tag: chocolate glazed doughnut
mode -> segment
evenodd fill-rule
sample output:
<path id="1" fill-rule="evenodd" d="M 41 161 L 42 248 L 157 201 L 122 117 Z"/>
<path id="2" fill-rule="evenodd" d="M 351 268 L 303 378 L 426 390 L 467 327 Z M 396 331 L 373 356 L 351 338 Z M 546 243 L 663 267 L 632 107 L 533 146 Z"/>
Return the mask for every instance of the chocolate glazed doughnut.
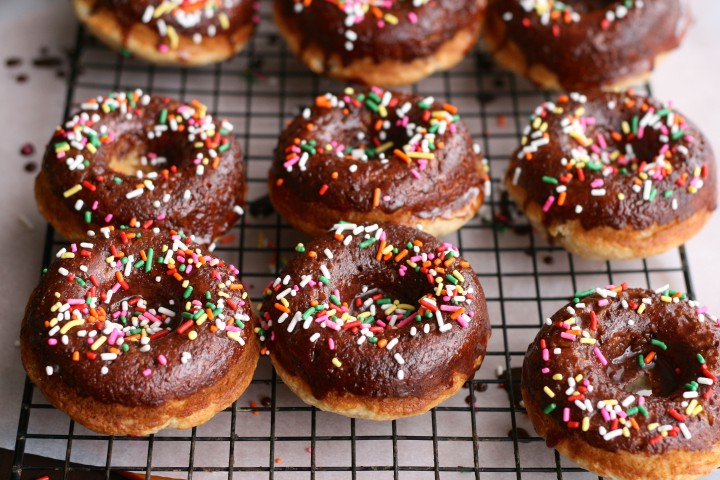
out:
<path id="1" fill-rule="evenodd" d="M 345 80 L 388 87 L 413 83 L 437 71 L 447 70 L 457 64 L 475 44 L 480 32 L 486 0 L 375 0 L 369 1 L 347 0 L 330 1 L 322 0 L 301 1 L 295 0 L 274 0 L 274 12 L 275 20 L 291 51 L 301 59 L 313 72 Z"/>
<path id="2" fill-rule="evenodd" d="M 147 435 L 164 428 L 188 428 L 203 423 L 235 401 L 250 383 L 259 355 L 259 344 L 253 330 L 255 322 L 251 304 L 234 267 L 203 251 L 183 235 L 174 233 L 152 233 L 135 228 L 112 233 L 108 239 L 88 240 L 61 250 L 29 299 L 21 332 L 21 358 L 30 379 L 53 405 L 83 425 L 98 432 L 113 435 Z"/>
<path id="3" fill-rule="evenodd" d="M 457 114 L 457 108 L 428 97 L 424 98 L 406 93 L 387 91 L 375 87 L 358 93 L 349 88 L 340 96 L 328 94 L 316 98 L 314 106 L 303 110 L 288 126 L 280 137 L 269 176 L 270 199 L 277 212 L 295 228 L 312 235 L 319 235 L 341 220 L 359 223 L 384 221 L 422 228 L 429 233 L 440 236 L 457 230 L 475 215 L 490 187 L 486 163 Z"/>
<path id="4" fill-rule="evenodd" d="M 620 89 L 639 84 L 647 80 L 659 58 L 679 46 L 688 28 L 690 21 L 689 0 L 627 0 L 568 0 L 564 1 L 512 0 L 489 0 L 484 31 L 484 41 L 497 62 L 508 69 L 525 76 L 538 85 L 548 89 L 583 90 L 600 87 L 611 89 Z"/>
<path id="5" fill-rule="evenodd" d="M 360 225 L 341 223 L 328 233 L 305 246 L 298 245 L 298 254 L 267 289 L 263 303 L 260 336 L 264 338 L 274 367 L 288 387 L 304 401 L 321 409 L 353 417 L 377 420 L 389 420 L 424 413 L 457 392 L 479 367 L 485 355 L 490 328 L 484 294 L 474 272 L 455 247 L 411 228 L 389 224 Z"/>
<path id="6" fill-rule="evenodd" d="M 246 189 L 242 153 L 229 122 L 216 120 L 207 113 L 207 107 L 195 100 L 187 104 L 135 90 L 129 93 L 115 93 L 89 100 L 81 105 L 81 110 L 57 129 L 46 150 L 41 171 L 36 179 L 35 192 L 39 210 L 60 234 L 69 240 L 80 241 L 88 235 L 105 234 L 114 227 L 172 228 L 194 233 L 197 243 L 209 243 L 230 229 L 242 213 Z"/>
<path id="7" fill-rule="evenodd" d="M 682 244 L 698 232 L 710 217 L 717 204 L 715 160 L 710 145 L 696 126 L 668 105 L 629 91 L 625 93 L 601 93 L 561 95 L 556 102 L 547 102 L 537 108 L 523 133 L 522 144 L 512 157 L 505 180 L 508 192 L 518 206 L 524 210 L 533 226 L 545 237 L 579 256 L 598 259 L 641 258 L 657 254 Z"/>
<path id="8" fill-rule="evenodd" d="M 720 465 L 720 447 L 716 422 L 720 409 L 715 388 L 720 372 L 720 330 L 717 317 L 709 314 L 701 304 L 666 286 L 655 291 L 629 288 L 624 284 L 575 293 L 575 299 L 548 319 L 528 349 L 523 366 L 522 395 L 530 419 L 538 432 L 548 444 L 580 465 L 606 478 L 625 479 L 693 479 L 708 474 Z"/>
<path id="9" fill-rule="evenodd" d="M 245 46 L 259 21 L 259 0 L 72 0 L 79 18 L 96 37 L 115 50 L 127 51 L 147 61 L 160 64 L 181 64 L 187 66 L 196 66 L 219 62 L 231 58 Z"/>

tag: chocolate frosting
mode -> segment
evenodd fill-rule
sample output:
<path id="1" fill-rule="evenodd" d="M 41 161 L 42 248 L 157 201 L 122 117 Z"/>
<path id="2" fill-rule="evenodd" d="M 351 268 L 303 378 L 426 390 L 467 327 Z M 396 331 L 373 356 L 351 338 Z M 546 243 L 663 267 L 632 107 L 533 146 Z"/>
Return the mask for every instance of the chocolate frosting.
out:
<path id="1" fill-rule="evenodd" d="M 289 190 L 299 201 L 312 201 L 321 202 L 340 212 L 347 211 L 369 212 L 376 208 L 387 214 L 406 209 L 423 218 L 438 218 L 471 202 L 483 193 L 482 189 L 487 177 L 483 170 L 481 153 L 475 151 L 469 132 L 461 121 L 454 122 L 445 133 L 437 134 L 435 142 L 444 146 L 433 150 L 434 156 L 423 168 L 424 160 L 415 160 L 408 164 L 393 153 L 393 149 L 401 149 L 410 139 L 405 128 L 396 125 L 398 118 L 395 110 L 407 102 L 413 104 L 407 114 L 410 124 L 421 125 L 429 111 L 443 110 L 443 103 L 436 101 L 424 109 L 418 106 L 422 98 L 416 95 L 391 91 L 393 100 L 384 119 L 366 108 L 331 108 L 312 106 L 307 117 L 299 114 L 281 134 L 275 153 L 270 175 L 283 181 L 281 188 Z M 373 145 L 371 139 L 377 136 L 375 124 L 383 120 L 391 122 L 387 139 L 393 141 L 394 146 L 385 151 L 385 160 L 377 157 L 360 160 L 348 155 L 339 155 L 334 149 L 327 151 L 323 147 L 334 142 L 348 146 Z M 317 152 L 309 156 L 306 169 L 302 170 L 295 164 L 290 172 L 284 165 L 287 160 L 287 149 L 299 141 L 317 141 Z M 380 189 L 382 199 L 378 205 L 374 206 L 374 189 Z M 326 228 L 342 218 L 326 218 Z M 364 141 L 357 140 L 360 133 L 366 137 Z M 307 127 L 310 123 L 315 126 L 310 131 Z M 357 167 L 355 173 L 349 169 Z"/>
<path id="2" fill-rule="evenodd" d="M 206 264 L 182 275 L 193 289 L 188 297 L 183 282 L 167 274 L 169 266 L 160 262 L 159 257 L 168 255 L 163 246 L 173 249 L 174 239 L 167 233 L 155 235 L 139 230 L 127 230 L 140 236 L 124 244 L 118 233 L 107 239 L 92 239 L 93 248 L 78 246 L 79 250 L 91 252 L 90 257 L 79 253 L 75 257 L 56 260 L 48 269 L 30 298 L 21 333 L 43 364 L 53 368 L 53 373 L 81 396 L 90 396 L 100 401 L 131 406 L 157 406 L 171 400 L 182 399 L 212 384 L 227 373 L 230 366 L 241 358 L 243 345 L 227 336 L 225 331 L 212 332 L 213 319 L 178 332 L 178 327 L 189 319 L 180 314 L 186 311 L 186 301 L 218 304 L 220 290 L 229 294 L 221 313 L 227 324 L 235 314 L 245 316 L 244 326 L 238 333 L 243 343 L 257 341 L 253 330 L 255 323 L 251 304 L 243 289 L 228 290 L 228 285 L 237 281 L 232 268 L 204 253 Z M 105 332 L 95 323 L 86 322 L 66 332 L 68 342 L 64 345 L 59 332 L 50 335 L 51 327 L 45 323 L 57 316 L 57 302 L 65 304 L 68 299 L 84 299 L 91 296 L 98 298 L 97 308 L 104 308 L 112 322 L 123 324 L 120 318 L 111 319 L 112 314 L 122 310 L 122 302 L 141 298 L 163 323 L 159 330 L 168 332 L 162 337 L 150 340 L 150 351 L 140 352 L 140 343 L 127 340 L 128 350 L 121 352 L 115 360 L 103 361 L 100 354 L 110 352 L 110 334 Z M 112 297 L 110 303 L 105 303 L 101 297 L 118 282 L 115 272 L 124 270 L 124 266 L 109 265 L 106 260 L 112 254 L 111 247 L 139 260 L 141 251 L 147 252 L 153 247 L 155 257 L 150 271 L 145 273 L 145 267 L 132 268 L 131 274 L 123 277 L 129 289 L 120 288 Z M 108 339 L 94 351 L 88 341 L 89 336 L 79 337 L 77 331 L 96 332 L 95 341 L 106 335 Z M 158 311 L 159 306 L 174 311 L 175 317 L 167 316 Z M 198 333 L 195 341 L 187 338 L 190 331 Z M 184 364 L 181 359 L 185 351 L 191 355 Z M 159 356 L 165 356 L 167 365 L 160 364 Z M 72 360 L 73 352 L 79 352 L 78 361 Z M 200 252 L 191 242 L 187 248 Z M 129 326 L 134 314 L 126 315 Z M 234 302 L 239 308 L 234 311 L 229 302 Z M 149 376 L 142 375 L 146 369 L 153 371 Z M 96 354 L 96 359 L 88 359 L 87 354 Z M 94 288 L 91 277 L 96 279 L 98 286 Z M 57 325 L 62 327 L 68 321 L 62 320 Z M 87 273 L 80 270 L 81 266 L 87 266 Z M 107 366 L 107 373 L 103 375 L 102 366 Z M 50 346 L 51 338 L 58 343 Z M 179 258 L 176 251 L 172 258 Z M 189 256 L 183 265 L 188 265 Z"/>
<path id="3" fill-rule="evenodd" d="M 231 34 L 243 27 L 253 22 L 253 16 L 257 14 L 254 4 L 257 0 L 217 0 L 218 7 L 212 16 L 202 15 L 197 22 L 183 24 L 179 22 L 174 14 L 165 14 L 158 18 L 153 18 L 145 24 L 157 31 L 158 20 L 162 19 L 166 25 L 171 26 L 182 36 L 191 36 L 197 33 L 203 36 L 208 36 L 208 29 L 214 27 L 218 34 Z M 143 16 L 148 6 L 157 7 L 160 2 L 156 0 L 96 0 L 93 8 L 96 12 L 104 8 L 113 12 L 119 24 L 126 34 L 134 27 L 139 24 L 143 24 Z M 227 29 L 223 28 L 218 18 L 219 13 L 224 13 L 228 18 Z"/>
<path id="4" fill-rule="evenodd" d="M 287 371 L 303 379 L 317 398 L 323 399 L 331 392 L 338 395 L 349 394 L 376 398 L 419 397 L 438 388 L 446 388 L 452 385 L 454 373 L 470 377 L 474 374 L 476 360 L 485 354 L 490 328 L 483 291 L 471 267 L 458 258 L 453 266 L 464 278 L 463 289 L 474 289 L 473 300 L 460 304 L 474 314 L 466 329 L 450 318 L 450 312 L 442 312 L 444 321 L 453 327 L 441 333 L 435 317 L 413 320 L 397 328 L 388 328 L 376 334 L 380 341 L 397 341 L 390 351 L 368 341 L 359 345 L 357 341 L 362 334 L 349 328 L 337 331 L 313 321 L 305 329 L 301 318 L 289 332 L 295 311 L 304 312 L 313 300 L 333 306 L 331 295 L 337 295 L 340 301 L 348 303 L 352 316 L 360 313 L 355 304 L 355 298 L 365 299 L 377 294 L 419 307 L 418 299 L 434 291 L 425 274 L 409 269 L 402 276 L 398 269 L 402 262 L 376 260 L 378 243 L 364 249 L 360 246 L 365 236 L 356 234 L 347 246 L 329 233 L 304 246 L 306 252 L 318 252 L 314 259 L 306 253 L 299 254 L 288 263 L 279 278 L 289 280 L 269 292 L 263 302 L 264 326 L 269 329 L 267 345 L 275 360 Z M 431 236 L 407 227 L 388 224 L 379 224 L 386 234 L 386 244 L 404 248 L 407 242 L 422 241 L 421 252 L 435 252 L 444 244 Z M 300 287 L 293 295 L 285 296 L 289 303 L 290 316 L 280 324 L 281 311 L 274 307 L 280 293 L 288 287 L 300 283 L 304 274 L 319 279 L 323 263 L 331 274 L 330 284 Z M 332 260 L 326 258 L 325 248 L 332 252 Z M 405 360 L 401 365 L 395 357 L 398 353 Z M 404 378 L 398 378 L 398 370 L 404 370 Z M 332 362 L 336 357 L 341 363 L 340 368 Z M 329 341 L 334 341 L 334 351 L 329 348 Z M 344 231 L 343 235 L 350 235 L 352 229 Z M 425 325 L 430 329 L 426 333 L 422 332 Z M 411 329 L 417 329 L 415 336 L 411 335 Z M 365 285 L 369 291 L 361 293 Z"/>
<path id="5" fill-rule="evenodd" d="M 294 7 L 299 3 L 292 0 L 275 0 L 275 7 L 286 23 L 302 40 L 302 49 L 312 46 L 322 49 L 328 57 L 336 54 L 346 66 L 357 59 L 370 58 L 376 63 L 388 60 L 407 62 L 430 55 L 459 31 L 467 28 L 477 33 L 482 22 L 484 0 L 432 0 L 419 7 L 413 7 L 413 0 L 393 0 L 388 8 L 376 7 L 383 15 L 389 14 L 397 18 L 397 24 L 385 22 L 383 27 L 379 26 L 379 19 L 369 11 L 361 22 L 351 27 L 346 26 L 346 13 L 333 2 L 325 0 L 314 0 L 297 14 Z M 358 35 L 350 51 L 346 47 L 348 29 Z M 414 14 L 417 20 L 414 24 L 410 19 Z"/>
<path id="6" fill-rule="evenodd" d="M 137 97 L 137 104 L 128 110 L 133 114 L 129 115 L 119 108 L 106 111 L 90 109 L 87 105 L 57 130 L 47 147 L 42 167 L 50 183 L 53 196 L 77 215 L 60 220 L 76 225 L 78 229 L 96 231 L 107 226 L 155 226 L 192 232 L 198 242 L 207 243 L 226 232 L 240 217 L 233 208 L 244 205 L 245 187 L 243 156 L 239 143 L 227 129 L 229 125 L 205 115 L 179 123 L 184 130 L 173 131 L 166 119 L 166 130 L 159 136 L 156 131 L 166 110 L 168 119 L 180 109 L 187 112 L 190 107 L 177 101 L 158 96 L 147 97 L 137 90 L 129 95 Z M 99 134 L 106 129 L 108 142 L 101 141 L 95 154 L 68 139 L 68 132 L 77 127 L 79 115 L 90 116 L 85 125 Z M 151 166 L 140 166 L 142 175 L 121 173 L 113 169 L 112 162 L 122 168 L 122 162 L 133 157 L 154 154 L 167 158 L 167 163 Z M 206 122 L 203 134 L 188 135 L 188 125 L 192 122 Z M 83 168 L 69 168 L 68 161 L 82 155 L 87 165 Z M 205 106 L 193 102 L 191 111 L 204 111 Z M 62 144 L 69 145 L 68 151 L 58 153 L 57 147 Z M 79 185 L 83 187 L 69 196 L 67 191 Z M 143 187 L 142 194 L 132 197 L 139 185 Z M 197 166 L 198 158 L 208 165 Z M 83 142 L 90 137 L 83 133 Z M 62 226 L 54 225 L 62 232 Z M 131 224 L 134 218 L 138 225 Z M 79 199 L 83 203 L 77 208 Z"/>
<path id="7" fill-rule="evenodd" d="M 551 196 L 555 199 L 543 215 L 545 225 L 560 224 L 577 219 L 585 229 L 607 226 L 616 229 L 631 228 L 637 230 L 684 220 L 701 210 L 714 211 L 717 203 L 715 160 L 710 144 L 694 124 L 656 100 L 631 93 L 606 93 L 595 91 L 585 96 L 574 94 L 562 96 L 557 102 L 542 104 L 530 118 L 530 126 L 524 131 L 527 142 L 514 153 L 505 180 L 525 190 L 527 194 L 524 208 L 531 202 L 544 207 Z M 566 132 L 568 118 L 578 118 L 580 123 L 585 122 L 584 136 L 593 143 L 584 148 L 587 152 L 602 145 L 598 135 L 602 136 L 608 146 L 600 149 L 611 157 L 614 150 L 619 150 L 629 161 L 623 165 L 621 160 L 608 158 L 595 163 L 595 169 L 585 166 L 582 181 L 577 168 L 570 168 L 564 164 L 576 156 L 582 141 Z M 649 176 L 644 180 L 638 173 L 643 165 L 652 164 L 664 149 L 670 153 L 663 158 L 670 173 L 658 179 L 656 171 L 665 169 L 646 170 Z M 631 131 L 635 116 L 639 126 L 649 110 L 664 113 L 658 120 L 660 127 L 645 126 L 641 139 Z M 667 113 L 683 120 L 678 126 L 684 133 L 675 140 L 665 128 L 669 119 Z M 567 187 L 564 205 L 559 204 L 558 186 Z M 626 155 L 629 144 L 637 159 L 631 159 Z M 604 189 L 606 194 L 596 197 L 592 192 Z M 693 183 L 700 187 L 692 194 L 689 189 Z M 533 144 L 545 138 L 549 141 L 545 145 Z M 624 121 L 630 134 L 622 134 Z M 650 179 L 647 193 L 644 184 Z M 613 134 L 622 136 L 615 140 Z M 578 205 L 583 211 L 577 213 Z"/>
<path id="8" fill-rule="evenodd" d="M 504 31 L 504 36 L 497 48 L 502 49 L 508 40 L 517 45 L 526 59 L 528 69 L 535 65 L 542 65 L 557 75 L 559 82 L 565 90 L 581 90 L 611 84 L 625 79 L 639 76 L 653 69 L 656 56 L 678 47 L 690 24 L 689 0 L 653 0 L 640 2 L 633 0 L 624 17 L 607 22 L 608 11 L 615 12 L 618 6 L 628 4 L 623 1 L 601 0 L 590 1 L 564 0 L 579 16 L 579 21 L 566 23 L 561 17 L 544 24 L 535 10 L 526 13 L 519 0 L 489 0 L 485 27 L 489 35 L 497 38 Z"/>
<path id="9" fill-rule="evenodd" d="M 715 419 L 720 412 L 720 406 L 713 385 L 695 384 L 699 395 L 695 400 L 704 408 L 701 413 L 694 415 L 687 413 L 683 403 L 692 402 L 691 398 L 683 398 L 683 393 L 691 390 L 687 384 L 697 381 L 699 377 L 710 378 L 699 359 L 700 354 L 708 371 L 716 377 L 720 372 L 720 330 L 714 318 L 704 313 L 704 307 L 683 297 L 679 302 L 665 302 L 674 292 L 657 293 L 643 289 L 628 289 L 609 299 L 609 305 L 599 306 L 604 297 L 596 293 L 580 300 L 585 306 L 569 303 L 550 318 L 552 324 L 543 326 L 526 353 L 522 378 L 523 388 L 537 408 L 544 409 L 553 402 L 557 407 L 548 414 L 556 431 L 545 439 L 550 447 L 554 446 L 561 438 L 582 440 L 593 446 L 610 452 L 625 451 L 636 453 L 658 454 L 671 450 L 707 450 L 716 444 L 718 436 Z M 618 400 L 622 410 L 637 422 L 639 430 L 629 426 L 630 437 L 620 435 L 606 441 L 598 431 L 601 426 L 611 431 L 611 421 L 605 421 L 597 405 L 599 401 Z M 593 389 L 582 394 L 592 403 L 593 411 L 582 410 L 567 396 L 568 378 L 583 374 L 582 382 L 588 380 Z M 563 338 L 559 334 L 570 331 L 560 325 L 573 317 L 575 325 L 597 343 L 587 344 Z M 652 393 L 643 397 L 647 416 L 637 409 L 641 395 L 635 391 L 635 400 L 626 406 L 622 404 L 636 388 L 645 383 Z M 570 421 L 581 422 L 583 417 L 589 417 L 589 428 L 585 433 L 579 428 L 570 428 L 563 418 L 564 408 L 570 408 Z M 650 431 L 648 427 L 654 423 L 673 426 L 673 431 L 661 440 L 649 441 L 660 434 L 658 429 Z M 652 350 L 656 356 L 641 368 L 638 356 L 646 358 Z M 541 341 L 545 342 L 549 355 L 549 361 L 543 361 Z M 605 367 L 594 352 L 596 346 L 608 362 Z M 692 436 L 689 440 L 680 430 L 680 423 L 684 423 Z M 590 312 L 596 312 L 597 330 L 592 330 Z M 543 389 L 548 386 L 555 396 L 551 399 Z M 557 381 L 551 378 L 561 373 L 563 380 Z M 547 373 L 540 373 L 543 367 L 550 369 Z M 672 408 L 680 420 L 669 413 Z M 574 314 L 568 312 L 567 308 L 574 308 Z M 638 311 L 640 304 L 644 310 Z"/>

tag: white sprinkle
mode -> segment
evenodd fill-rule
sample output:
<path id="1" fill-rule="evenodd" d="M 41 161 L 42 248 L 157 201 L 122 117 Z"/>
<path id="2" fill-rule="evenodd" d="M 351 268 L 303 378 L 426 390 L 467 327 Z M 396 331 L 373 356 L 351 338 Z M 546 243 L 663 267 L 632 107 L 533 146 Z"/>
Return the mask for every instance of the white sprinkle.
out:
<path id="1" fill-rule="evenodd" d="M 689 430 L 686 425 L 686 424 L 681 422 L 680 424 L 679 422 L 679 427 L 681 431 L 681 432 L 686 439 L 688 439 L 692 438 L 692 436 Z"/>
<path id="2" fill-rule="evenodd" d="M 398 338 L 394 338 L 388 342 L 386 346 L 387 351 L 388 350 L 392 350 L 392 349 L 398 342 L 399 341 Z"/>
<path id="3" fill-rule="evenodd" d="M 399 380 L 403 380 L 405 375 L 403 370 L 399 370 L 397 374 L 397 376 Z"/>
<path id="4" fill-rule="evenodd" d="M 616 429 L 603 435 L 603 439 L 607 441 L 615 438 L 622 435 L 622 429 Z"/>
<path id="5" fill-rule="evenodd" d="M 320 332 L 317 332 L 315 333 L 308 339 L 312 342 L 316 342 L 320 336 Z"/>
<path id="6" fill-rule="evenodd" d="M 46 369 L 46 374 L 51 377 L 54 371 L 54 370 L 52 366 L 47 366 Z"/>

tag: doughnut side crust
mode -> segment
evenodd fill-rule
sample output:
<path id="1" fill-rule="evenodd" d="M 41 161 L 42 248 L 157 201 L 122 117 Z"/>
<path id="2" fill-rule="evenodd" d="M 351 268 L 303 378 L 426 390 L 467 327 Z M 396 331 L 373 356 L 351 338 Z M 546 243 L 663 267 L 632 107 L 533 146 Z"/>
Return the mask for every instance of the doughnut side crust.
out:
<path id="1" fill-rule="evenodd" d="M 226 33 L 221 31 L 214 37 L 205 36 L 200 44 L 193 41 L 192 35 L 178 34 L 176 47 L 163 52 L 157 48 L 162 39 L 157 30 L 143 23 L 140 19 L 132 26 L 124 26 L 110 9 L 104 6 L 98 6 L 99 0 L 73 0 L 73 5 L 80 21 L 87 26 L 90 31 L 104 43 L 113 49 L 119 51 L 126 49 L 145 61 L 157 64 L 177 64 L 187 66 L 199 66 L 216 63 L 229 59 L 242 50 L 252 35 L 256 26 L 250 17 L 240 26 Z"/>

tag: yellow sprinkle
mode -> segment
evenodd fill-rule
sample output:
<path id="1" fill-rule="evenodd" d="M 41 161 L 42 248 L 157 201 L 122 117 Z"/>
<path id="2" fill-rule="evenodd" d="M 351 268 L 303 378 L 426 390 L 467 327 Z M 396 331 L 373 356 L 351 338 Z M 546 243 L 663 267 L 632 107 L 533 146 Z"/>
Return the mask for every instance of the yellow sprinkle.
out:
<path id="1" fill-rule="evenodd" d="M 227 331 L 226 333 L 227 337 L 239 343 L 241 343 L 241 341 L 240 332 L 236 331 Z"/>
<path id="2" fill-rule="evenodd" d="M 573 325 L 576 323 L 576 319 L 575 316 L 564 321 L 563 323 L 567 325 Z"/>
<path id="3" fill-rule="evenodd" d="M 609 406 L 613 406 L 618 404 L 618 401 L 615 399 L 611 399 L 609 400 L 605 400 L 603 401 L 605 405 Z"/>
<path id="4" fill-rule="evenodd" d="M 661 301 L 665 302 L 666 303 L 671 303 L 672 301 L 672 297 L 668 296 L 661 296 Z"/>
<path id="5" fill-rule="evenodd" d="M 394 246 L 392 245 L 388 245 L 382 250 L 382 254 L 385 255 L 392 252 L 394 248 Z"/>
<path id="6" fill-rule="evenodd" d="M 181 284 L 183 288 L 187 288 L 189 284 L 189 279 L 188 281 L 187 279 L 183 281 L 182 284 Z M 189 311 L 189 308 L 188 309 Z"/>
<path id="7" fill-rule="evenodd" d="M 284 306 L 289 308 L 289 304 L 288 300 L 284 297 L 280 299 L 281 302 Z"/>
<path id="8" fill-rule="evenodd" d="M 85 147 L 89 152 L 93 154 L 97 152 L 97 150 L 95 146 L 92 143 L 88 142 Z"/>
<path id="9" fill-rule="evenodd" d="M 547 386 L 545 386 L 543 390 L 550 398 L 554 398 L 555 397 L 555 393 Z"/>
<path id="10" fill-rule="evenodd" d="M 576 382 L 578 382 L 578 383 L 584 379 L 582 378 L 584 378 L 582 374 L 578 374 L 575 378 Z"/>
<path id="11" fill-rule="evenodd" d="M 622 432 L 624 437 L 629 438 L 630 436 L 630 432 L 628 428 L 627 427 L 623 427 Z"/>
<path id="12" fill-rule="evenodd" d="M 653 431 L 659 427 L 659 423 L 650 423 L 647 428 L 648 428 L 649 431 Z"/>
<path id="13" fill-rule="evenodd" d="M 188 338 L 191 340 L 195 340 L 196 339 L 198 335 L 196 331 L 195 330 L 191 330 L 188 334 Z"/>
<path id="14" fill-rule="evenodd" d="M 228 29 L 230 25 L 229 19 L 226 13 L 222 12 L 218 15 L 218 19 L 221 26 L 224 30 Z"/>
<path id="15" fill-rule="evenodd" d="M 389 141 L 382 144 L 376 149 L 376 153 L 381 153 L 389 149 L 390 148 L 394 145 L 392 141 Z"/>
<path id="16" fill-rule="evenodd" d="M 685 412 L 687 415 L 691 415 L 691 414 L 697 405 L 698 403 L 696 399 L 692 399 L 685 411 Z"/>
<path id="17" fill-rule="evenodd" d="M 660 431 L 660 435 L 663 437 L 667 437 L 668 434 L 666 430 L 665 430 L 661 432 Z"/>
<path id="18" fill-rule="evenodd" d="M 72 252 L 64 252 L 66 253 L 62 254 L 60 258 L 65 259 L 71 258 L 75 258 L 75 254 Z"/>
<path id="19" fill-rule="evenodd" d="M 398 19 L 396 16 L 389 13 L 386 13 L 384 16 L 385 21 L 390 24 L 394 25 L 398 24 Z"/>
<path id="20" fill-rule="evenodd" d="M 408 151 L 407 156 L 411 158 L 417 158 L 426 159 L 430 160 L 434 158 L 434 154 L 430 152 L 409 152 Z"/>
<path id="21" fill-rule="evenodd" d="M 645 303 L 640 303 L 642 304 L 638 307 L 637 312 L 638 314 L 642 314 L 645 311 L 646 305 Z"/>
<path id="22" fill-rule="evenodd" d="M 557 381 L 561 381 L 563 378 L 562 374 L 554 374 L 552 377 L 552 379 Z"/>
<path id="23" fill-rule="evenodd" d="M 585 432 L 589 430 L 590 418 L 588 417 L 584 417 L 582 421 L 582 423 L 581 430 Z"/>
<path id="24" fill-rule="evenodd" d="M 465 280 L 463 276 L 456 270 L 455 269 L 452 273 L 453 276 L 459 281 L 464 283 Z"/>
<path id="25" fill-rule="evenodd" d="M 333 365 L 334 365 L 339 368 L 342 366 L 342 362 L 336 357 L 335 356 L 332 360 Z"/>
<path id="26" fill-rule="evenodd" d="M 53 327 L 58 323 L 58 319 L 57 318 L 53 318 L 53 319 L 49 321 L 49 326 L 52 327 Z"/>
<path id="27" fill-rule="evenodd" d="M 401 303 L 397 305 L 397 308 L 402 309 L 409 311 L 413 311 L 415 308 L 414 306 L 407 304 Z"/>
<path id="28" fill-rule="evenodd" d="M 84 320 L 82 319 L 77 319 L 68 322 L 61 328 L 60 333 L 61 334 L 65 335 L 68 331 L 77 326 L 80 326 L 84 324 Z"/>
<path id="29" fill-rule="evenodd" d="M 60 302 L 58 302 L 52 306 L 50 310 L 51 312 L 55 312 L 56 311 L 61 307 L 62 307 L 62 303 Z"/>
<path id="30" fill-rule="evenodd" d="M 596 340 L 592 338 L 587 338 L 583 337 L 581 338 L 580 338 L 579 342 L 585 344 L 595 344 L 596 342 Z"/>
<path id="31" fill-rule="evenodd" d="M 204 313 L 196 320 L 196 324 L 199 326 L 200 326 L 206 321 L 208 317 L 206 313 Z"/>
<path id="32" fill-rule="evenodd" d="M 95 340 L 94 342 L 91 346 L 91 350 L 95 351 L 96 350 L 102 345 L 104 344 L 107 339 L 108 338 L 104 335 Z"/>
<path id="33" fill-rule="evenodd" d="M 385 106 L 381 104 L 381 105 L 378 106 L 378 114 L 379 114 L 381 118 L 383 118 L 387 117 L 387 110 Z"/>
<path id="34" fill-rule="evenodd" d="M 699 414 L 703 411 L 703 409 L 702 405 L 698 405 L 692 412 L 691 416 L 695 416 Z"/>
<path id="35" fill-rule="evenodd" d="M 625 194 L 621 192 L 619 194 L 618 192 L 617 198 L 621 201 L 623 201 L 625 198 Z"/>
<path id="36" fill-rule="evenodd" d="M 74 195 L 80 191 L 82 190 L 82 186 L 80 184 L 76 184 L 76 185 L 70 188 L 63 193 L 63 197 L 67 198 Z"/>
<path id="37" fill-rule="evenodd" d="M 167 29 L 167 35 L 170 41 L 170 48 L 174 50 L 175 48 L 176 50 L 179 45 L 179 38 L 177 33 L 174 28 L 168 24 Z"/>

